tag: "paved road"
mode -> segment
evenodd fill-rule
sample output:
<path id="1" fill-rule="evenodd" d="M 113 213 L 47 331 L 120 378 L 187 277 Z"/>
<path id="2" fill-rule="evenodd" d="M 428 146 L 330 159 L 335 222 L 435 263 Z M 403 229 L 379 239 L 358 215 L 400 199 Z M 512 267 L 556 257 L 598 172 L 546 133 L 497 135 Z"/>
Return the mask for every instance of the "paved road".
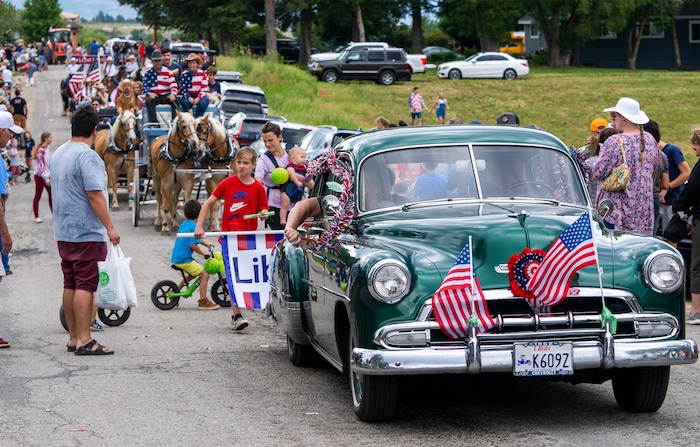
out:
<path id="1" fill-rule="evenodd" d="M 45 198 L 41 204 L 42 224 L 34 223 L 31 208 L 34 183 L 13 187 L 7 216 L 15 242 L 11 260 L 14 274 L 0 283 L 0 335 L 12 342 L 12 348 L 0 350 L 0 446 L 161 446 L 439 446 L 489 445 L 506 446 L 589 446 L 696 445 L 700 426 L 697 402 L 700 365 L 673 367 L 672 382 L 665 405 L 654 415 L 631 415 L 617 409 L 610 385 L 569 385 L 517 380 L 507 376 L 501 380 L 476 380 L 464 377 L 430 378 L 402 381 L 400 419 L 386 424 L 363 424 L 356 419 L 349 406 L 349 392 L 345 378 L 327 366 L 299 369 L 289 364 L 283 337 L 271 321 L 259 313 L 246 312 L 252 326 L 239 334 L 229 330 L 229 311 L 197 312 L 194 298 L 183 302 L 178 310 L 160 311 L 151 304 L 148 293 L 158 279 L 175 278 L 167 263 L 174 236 L 161 236 L 149 224 L 133 228 L 128 210 L 113 213 L 125 254 L 131 257 L 140 303 L 123 326 L 108 328 L 95 338 L 117 351 L 113 357 L 78 357 L 66 352 L 67 335 L 57 319 L 62 288 L 59 260 L 52 236 L 52 221 Z M 69 121 L 61 116 L 57 84 L 63 71 L 55 66 L 37 76 L 37 87 L 26 90 L 30 105 L 29 127 L 36 137 L 45 129 L 54 133 L 54 149 L 69 138 Z M 698 339 L 700 327 L 689 327 L 689 336 Z"/>

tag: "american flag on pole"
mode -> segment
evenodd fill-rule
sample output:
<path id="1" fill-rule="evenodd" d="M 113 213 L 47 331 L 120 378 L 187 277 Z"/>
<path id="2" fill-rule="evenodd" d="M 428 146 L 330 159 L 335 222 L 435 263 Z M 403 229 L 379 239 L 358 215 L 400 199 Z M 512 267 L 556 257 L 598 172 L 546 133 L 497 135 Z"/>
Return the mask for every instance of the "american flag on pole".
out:
<path id="1" fill-rule="evenodd" d="M 73 74 L 68 84 L 69 91 L 74 102 L 79 101 L 85 85 L 86 79 L 92 82 L 94 84 L 100 81 L 100 74 L 99 61 L 97 57 L 94 57 L 89 65 L 86 76 L 85 65 L 81 65 L 77 72 Z"/>
<path id="2" fill-rule="evenodd" d="M 471 237 L 458 257 L 454 265 L 450 270 L 439 288 L 432 297 L 433 312 L 440 327 L 445 334 L 453 339 L 464 338 L 468 335 L 468 320 L 473 314 L 477 317 L 479 331 L 488 330 L 495 326 L 495 322 L 490 315 L 487 304 L 477 277 L 472 261 L 470 244 Z"/>
<path id="3" fill-rule="evenodd" d="M 264 309 L 269 300 L 270 292 L 270 276 L 272 264 L 272 251 L 276 244 L 285 237 L 282 231 L 271 233 L 256 232 L 229 234 L 221 237 L 222 253 L 226 275 L 226 279 L 232 302 L 239 307 L 251 309 Z"/>
<path id="4" fill-rule="evenodd" d="M 542 262 L 528 282 L 528 289 L 532 291 L 541 304 L 553 306 L 563 301 L 566 297 L 572 280 L 575 273 L 582 268 L 597 264 L 591 225 L 590 216 L 587 211 L 560 235 L 548 251 Z"/>
<path id="5" fill-rule="evenodd" d="M 81 65 L 77 72 L 72 75 L 68 83 L 68 88 L 72 98 L 74 102 L 79 100 L 84 87 L 86 76 L 85 77 L 84 65 Z"/>
<path id="6" fill-rule="evenodd" d="M 99 57 L 93 57 L 88 69 L 87 79 L 95 84 L 100 81 L 100 76 Z"/>

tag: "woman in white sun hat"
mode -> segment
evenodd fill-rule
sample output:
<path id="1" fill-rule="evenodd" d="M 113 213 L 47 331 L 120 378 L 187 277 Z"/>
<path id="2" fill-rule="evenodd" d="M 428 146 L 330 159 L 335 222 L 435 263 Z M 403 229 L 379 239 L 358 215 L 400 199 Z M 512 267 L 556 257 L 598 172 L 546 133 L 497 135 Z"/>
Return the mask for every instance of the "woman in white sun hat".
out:
<path id="1" fill-rule="evenodd" d="M 610 121 L 619 134 L 607 139 L 600 149 L 599 157 L 593 167 L 592 174 L 601 181 L 610 175 L 614 169 L 623 163 L 623 155 L 629 167 L 630 185 L 623 191 L 605 191 L 599 184 L 596 203 L 607 198 L 613 202 L 614 208 L 612 214 L 605 219 L 606 226 L 613 229 L 652 235 L 654 214 L 653 207 L 653 182 L 652 173 L 659 157 L 659 152 L 655 138 L 643 130 L 642 125 L 650 120 L 641 109 L 638 102 L 632 98 L 622 97 L 614 107 L 606 108 L 603 112 L 610 112 Z"/>

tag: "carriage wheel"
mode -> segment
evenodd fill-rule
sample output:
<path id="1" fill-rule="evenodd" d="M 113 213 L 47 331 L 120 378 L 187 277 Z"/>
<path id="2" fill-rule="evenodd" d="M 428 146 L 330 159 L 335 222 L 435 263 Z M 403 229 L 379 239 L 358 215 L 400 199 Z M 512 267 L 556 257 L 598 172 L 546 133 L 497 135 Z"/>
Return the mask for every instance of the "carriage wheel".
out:
<path id="1" fill-rule="evenodd" d="M 139 169 L 139 167 L 137 163 L 134 169 L 132 191 L 134 203 L 132 209 L 132 222 L 135 227 L 139 226 L 141 199 Z"/>

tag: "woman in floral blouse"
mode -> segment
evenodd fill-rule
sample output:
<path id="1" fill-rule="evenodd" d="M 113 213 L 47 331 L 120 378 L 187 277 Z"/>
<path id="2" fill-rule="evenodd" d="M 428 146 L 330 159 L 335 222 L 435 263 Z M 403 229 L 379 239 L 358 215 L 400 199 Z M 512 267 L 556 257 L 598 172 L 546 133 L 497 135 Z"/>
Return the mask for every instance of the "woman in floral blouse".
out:
<path id="1" fill-rule="evenodd" d="M 654 216 L 653 203 L 653 171 L 659 157 L 658 147 L 655 138 L 641 128 L 649 119 L 641 109 L 638 102 L 631 98 L 622 97 L 616 106 L 603 110 L 610 113 L 612 124 L 620 133 L 607 139 L 601 148 L 598 160 L 594 164 L 592 172 L 601 182 L 611 174 L 614 169 L 623 163 L 622 150 L 629 168 L 630 184 L 624 191 L 606 191 L 599 184 L 596 203 L 609 198 L 615 206 L 612 214 L 606 218 L 605 222 L 608 227 L 617 230 L 629 231 L 652 236 Z"/>

